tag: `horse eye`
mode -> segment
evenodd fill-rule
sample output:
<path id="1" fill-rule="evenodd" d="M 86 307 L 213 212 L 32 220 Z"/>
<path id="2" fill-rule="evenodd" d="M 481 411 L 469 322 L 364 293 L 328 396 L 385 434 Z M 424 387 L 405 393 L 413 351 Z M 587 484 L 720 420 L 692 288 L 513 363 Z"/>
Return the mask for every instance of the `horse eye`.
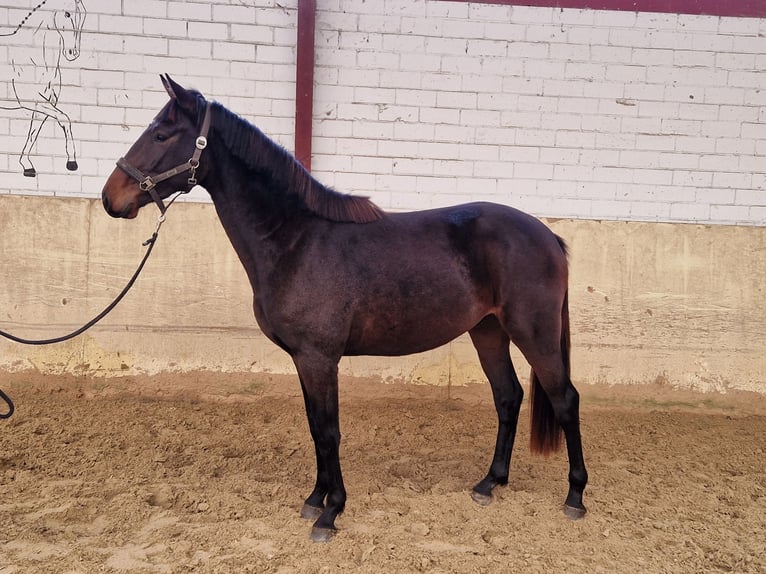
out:
<path id="1" fill-rule="evenodd" d="M 154 140 L 157 142 L 163 142 L 167 140 L 168 139 L 167 136 L 161 133 L 156 133 L 154 136 Z"/>

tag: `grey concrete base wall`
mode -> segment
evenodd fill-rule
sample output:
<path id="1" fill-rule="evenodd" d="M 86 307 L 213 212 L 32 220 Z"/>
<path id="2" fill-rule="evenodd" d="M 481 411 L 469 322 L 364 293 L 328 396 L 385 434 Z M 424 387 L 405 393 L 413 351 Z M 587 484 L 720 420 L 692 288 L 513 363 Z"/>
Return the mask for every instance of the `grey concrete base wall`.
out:
<path id="1" fill-rule="evenodd" d="M 766 312 L 763 304 L 766 279 L 766 228 L 576 220 L 547 220 L 548 224 L 569 243 L 571 252 L 570 303 L 573 345 L 573 381 L 604 384 L 660 383 L 705 391 L 746 390 L 766 393 Z M 187 203 L 172 206 L 154 253 L 137 284 L 116 310 L 88 333 L 66 343 L 36 348 L 0 340 L 0 372 L 35 370 L 46 373 L 69 373 L 94 377 L 200 371 L 293 373 L 290 358 L 260 334 L 251 311 L 252 294 L 243 270 L 220 225 L 212 205 Z M 144 252 L 141 242 L 152 233 L 158 212 L 148 207 L 135 221 L 110 220 L 97 200 L 0 195 L 0 328 L 24 337 L 45 338 L 68 332 L 94 316 L 121 291 Z M 358 357 L 342 359 L 342 374 L 421 384 L 459 384 L 484 380 L 470 341 L 464 336 L 449 345 L 427 353 L 400 358 Z M 528 367 L 515 351 L 515 366 L 524 380 Z"/>

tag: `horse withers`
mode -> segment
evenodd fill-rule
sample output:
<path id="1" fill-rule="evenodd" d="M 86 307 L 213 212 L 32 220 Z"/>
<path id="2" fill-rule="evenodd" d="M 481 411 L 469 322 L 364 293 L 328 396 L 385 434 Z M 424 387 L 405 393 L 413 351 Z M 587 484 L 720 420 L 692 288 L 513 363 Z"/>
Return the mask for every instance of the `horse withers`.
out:
<path id="1" fill-rule="evenodd" d="M 489 504 L 494 486 L 506 484 L 523 392 L 510 358 L 509 345 L 515 343 L 531 366 L 531 449 L 544 455 L 558 449 L 563 431 L 569 459 L 569 489 L 564 506 L 565 515 L 574 519 L 584 516 L 583 493 L 587 480 L 580 435 L 579 396 L 570 379 L 568 269 L 565 243 L 536 218 L 509 207 L 488 203 L 476 203 L 410 213 L 386 213 L 366 198 L 335 192 L 312 177 L 293 156 L 244 119 L 195 91 L 187 90 L 166 76 L 161 79 L 170 99 L 109 176 L 102 193 L 104 208 L 113 217 L 134 218 L 141 207 L 155 201 L 164 212 L 163 200 L 177 190 L 187 191 L 196 181 L 208 191 L 222 223 L 246 271 L 253 290 L 255 319 L 266 336 L 292 357 L 298 373 L 316 454 L 317 473 L 315 487 L 304 503 L 301 515 L 314 521 L 311 539 L 325 542 L 335 533 L 335 517 L 344 510 L 346 496 L 339 459 L 338 362 L 343 355 L 399 356 L 435 348 L 468 331 L 490 383 L 499 420 L 494 455 L 487 475 L 473 487 L 472 497 L 481 504 Z"/>

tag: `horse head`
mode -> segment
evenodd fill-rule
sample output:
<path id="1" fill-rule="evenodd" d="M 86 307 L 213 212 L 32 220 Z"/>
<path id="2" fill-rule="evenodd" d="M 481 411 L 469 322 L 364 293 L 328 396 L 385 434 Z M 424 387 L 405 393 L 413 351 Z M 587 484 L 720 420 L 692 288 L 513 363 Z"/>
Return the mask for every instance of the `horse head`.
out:
<path id="1" fill-rule="evenodd" d="M 168 76 L 163 76 L 162 83 L 171 98 L 132 146 L 124 157 L 117 162 L 117 167 L 108 178 L 102 192 L 102 201 L 105 209 L 112 217 L 134 218 L 142 206 L 154 201 L 164 210 L 163 199 L 178 191 L 187 192 L 197 183 L 197 177 L 203 177 L 205 169 L 200 166 L 199 158 L 207 143 L 206 135 L 209 124 L 209 105 L 198 92 L 184 89 Z"/>
<path id="2" fill-rule="evenodd" d="M 73 61 L 79 57 L 80 53 L 81 36 L 85 19 L 86 11 L 82 0 L 66 0 L 61 7 L 54 12 L 53 19 L 53 27 L 59 35 L 62 53 L 66 60 Z"/>

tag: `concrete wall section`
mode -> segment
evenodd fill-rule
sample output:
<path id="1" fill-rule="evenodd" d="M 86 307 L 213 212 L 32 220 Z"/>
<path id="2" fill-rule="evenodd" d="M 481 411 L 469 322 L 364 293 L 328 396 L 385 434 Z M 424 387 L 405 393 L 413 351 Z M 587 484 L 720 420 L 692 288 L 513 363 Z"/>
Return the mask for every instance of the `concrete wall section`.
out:
<path id="1" fill-rule="evenodd" d="M 658 381 L 677 386 L 707 390 L 745 389 L 766 393 L 764 285 L 766 281 L 766 228 L 561 220 L 549 220 L 548 224 L 568 241 L 571 249 L 570 305 L 573 330 L 573 374 L 575 381 L 594 383 L 640 383 Z M 155 251 L 138 283 L 118 308 L 92 331 L 70 342 L 48 347 L 26 347 L 0 339 L 0 371 L 35 369 L 45 372 L 105 376 L 173 371 L 294 372 L 289 357 L 264 337 L 257 328 L 250 308 L 253 293 L 210 204 L 177 204 L 171 208 Z M 100 311 L 121 290 L 144 251 L 140 244 L 152 231 L 156 214 L 150 209 L 134 222 L 108 219 L 98 201 L 0 196 L 1 252 L 0 327 L 21 336 L 49 337 L 71 330 Z M 466 337 L 432 352 L 397 359 L 365 357 L 343 358 L 341 373 L 418 383 L 453 384 L 484 380 L 473 349 Z M 515 352 L 517 370 L 524 379 L 527 367 Z"/>
<path id="2" fill-rule="evenodd" d="M 479 199 L 509 204 L 548 219 L 572 247 L 571 307 L 574 330 L 574 379 L 586 382 L 637 383 L 656 380 L 706 390 L 765 389 L 763 286 L 766 272 L 766 19 L 521 6 L 434 0 L 319 0 L 317 6 L 313 171 L 320 179 L 343 191 L 367 194 L 387 210 L 419 209 Z M 97 199 L 108 173 L 167 99 L 157 76 L 165 72 L 241 113 L 290 150 L 294 139 L 297 0 L 214 1 L 118 0 L 46 0 L 12 0 L 0 7 L 0 328 L 31 337 L 50 337 L 72 329 L 102 310 L 130 276 L 157 217 L 152 207 L 134 223 L 108 220 Z M 288 357 L 263 337 L 252 318 L 250 288 L 203 189 L 172 208 L 155 253 L 135 289 L 109 318 L 83 337 L 58 346 L 38 348 L 0 342 L 0 369 L 107 375 L 201 370 L 293 372 Z M 455 383 L 482 378 L 470 343 L 462 339 L 440 350 L 401 359 L 355 358 L 341 362 L 344 373 L 418 382 Z M 69 59 L 70 36 L 57 33 L 54 11 L 73 14 L 86 8 L 76 58 Z M 34 161 L 35 177 L 22 175 Z"/>

